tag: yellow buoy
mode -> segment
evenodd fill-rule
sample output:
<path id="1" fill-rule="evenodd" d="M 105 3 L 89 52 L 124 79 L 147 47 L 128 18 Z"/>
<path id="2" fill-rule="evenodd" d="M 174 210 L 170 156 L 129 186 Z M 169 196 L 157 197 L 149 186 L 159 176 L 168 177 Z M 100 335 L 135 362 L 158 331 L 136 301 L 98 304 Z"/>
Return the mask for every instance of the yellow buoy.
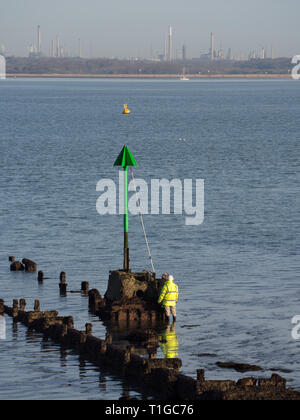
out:
<path id="1" fill-rule="evenodd" d="M 123 114 L 128 114 L 126 115 L 131 114 L 131 112 L 128 108 L 127 104 L 124 104 L 124 109 Z"/>

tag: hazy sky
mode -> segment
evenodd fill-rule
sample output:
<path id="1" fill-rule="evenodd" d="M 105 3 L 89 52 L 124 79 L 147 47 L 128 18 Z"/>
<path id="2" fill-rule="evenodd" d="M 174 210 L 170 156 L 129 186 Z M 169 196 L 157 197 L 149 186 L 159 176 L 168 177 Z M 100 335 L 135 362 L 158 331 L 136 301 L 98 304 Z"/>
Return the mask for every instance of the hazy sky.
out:
<path id="1" fill-rule="evenodd" d="M 0 0 L 0 45 L 4 44 L 8 54 L 27 55 L 29 44 L 36 43 L 36 27 L 40 23 L 42 31 L 42 48 L 44 53 L 48 54 L 52 39 L 59 35 L 65 45 L 75 53 L 78 49 L 78 37 L 83 39 L 83 52 L 85 56 L 149 56 L 151 47 L 154 53 L 162 52 L 164 40 L 167 34 L 168 26 L 174 25 L 174 48 L 181 49 L 184 42 L 188 46 L 188 57 L 198 57 L 201 51 L 209 49 L 210 31 L 215 33 L 217 49 L 222 41 L 225 51 L 230 47 L 237 53 L 251 49 L 259 50 L 262 45 L 270 50 L 273 42 L 276 56 L 291 56 L 300 53 L 298 21 L 300 13 L 300 0 L 294 0 L 150 0 L 84 0 Z"/>

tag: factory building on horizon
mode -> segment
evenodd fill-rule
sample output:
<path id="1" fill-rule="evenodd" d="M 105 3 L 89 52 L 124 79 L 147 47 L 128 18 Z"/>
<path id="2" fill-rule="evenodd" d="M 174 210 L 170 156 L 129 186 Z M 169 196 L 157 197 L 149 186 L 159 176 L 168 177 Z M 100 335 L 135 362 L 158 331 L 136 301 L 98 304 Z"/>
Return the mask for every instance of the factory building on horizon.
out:
<path id="1" fill-rule="evenodd" d="M 38 29 L 37 40 L 38 41 L 37 44 L 38 45 L 37 50 L 37 52 L 40 56 L 41 52 L 41 29 L 40 25 L 38 25 Z"/>
<path id="2" fill-rule="evenodd" d="M 185 61 L 187 60 L 187 48 L 185 44 L 184 44 L 182 48 L 182 60 Z"/>
<path id="3" fill-rule="evenodd" d="M 39 24 L 37 27 L 37 43 L 35 44 L 31 44 L 29 47 L 29 57 L 36 58 L 38 58 L 42 56 L 41 43 L 41 27 Z"/>
<path id="4" fill-rule="evenodd" d="M 0 44 L 0 55 L 4 56 L 4 58 L 6 54 L 5 45 L 4 44 Z"/>
<path id="5" fill-rule="evenodd" d="M 211 40 L 210 55 L 210 59 L 213 61 L 215 58 L 215 47 L 214 45 L 215 39 L 213 31 L 211 34 Z"/>
<path id="6" fill-rule="evenodd" d="M 171 25 L 169 28 L 169 38 L 168 55 L 168 61 L 172 61 L 173 59 L 173 29 Z"/>

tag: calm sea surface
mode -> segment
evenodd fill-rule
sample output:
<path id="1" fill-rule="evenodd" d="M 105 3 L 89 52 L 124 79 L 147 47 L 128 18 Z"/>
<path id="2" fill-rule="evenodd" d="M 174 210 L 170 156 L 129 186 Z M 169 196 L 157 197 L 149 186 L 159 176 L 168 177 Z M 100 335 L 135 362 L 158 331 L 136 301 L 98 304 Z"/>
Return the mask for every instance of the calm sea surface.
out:
<path id="1" fill-rule="evenodd" d="M 186 227 L 184 215 L 147 215 L 145 221 L 157 273 L 172 272 L 180 286 L 177 331 L 184 373 L 195 376 L 196 368 L 205 368 L 208 379 L 237 379 L 243 375 L 216 367 L 216 361 L 231 361 L 258 364 L 264 368 L 263 376 L 270 375 L 272 369 L 291 370 L 284 374 L 292 387 L 300 390 L 300 343 L 291 338 L 292 317 L 300 313 L 300 282 L 299 255 L 300 249 L 299 144 L 300 84 L 291 80 L 254 81 L 250 80 L 209 81 L 75 80 L 45 80 L 30 79 L 0 81 L 0 225 L 1 238 L 0 261 L 0 296 L 10 305 L 13 298 L 25 298 L 30 309 L 36 298 L 40 298 L 42 309 L 56 309 L 63 315 L 74 315 L 76 329 L 83 329 L 86 322 L 93 322 L 95 336 L 104 337 L 106 329 L 99 320 L 88 312 L 88 299 L 78 295 L 59 296 L 58 281 L 60 271 L 66 271 L 69 289 L 78 289 L 82 281 L 89 281 L 91 287 L 105 293 L 109 270 L 120 268 L 122 261 L 122 216 L 101 216 L 96 212 L 97 182 L 104 177 L 118 181 L 118 171 L 113 164 L 123 145 L 127 143 L 139 164 L 134 173 L 148 182 L 153 178 L 205 179 L 205 220 L 202 226 Z M 145 398 L 141 393 L 110 373 L 83 362 L 71 351 L 64 351 L 51 342 L 44 342 L 39 334 L 29 333 L 23 325 L 13 326 L 11 319 L 6 316 L 0 320 L 0 399 L 118 399 L 125 391 L 138 398 Z M 130 219 L 130 241 L 132 269 L 139 271 L 150 267 L 138 216 Z M 37 285 L 36 274 L 9 273 L 8 255 L 33 259 L 49 279 L 42 285 Z M 133 113 L 128 118 L 121 115 L 123 103 L 128 103 Z M 214 353 L 217 357 L 198 357 L 203 353 Z"/>

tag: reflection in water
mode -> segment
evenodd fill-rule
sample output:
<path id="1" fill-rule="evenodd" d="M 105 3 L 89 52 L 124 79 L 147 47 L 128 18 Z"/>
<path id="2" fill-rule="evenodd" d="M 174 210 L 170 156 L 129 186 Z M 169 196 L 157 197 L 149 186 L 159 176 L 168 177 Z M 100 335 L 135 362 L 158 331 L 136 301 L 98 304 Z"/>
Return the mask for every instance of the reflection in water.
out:
<path id="1" fill-rule="evenodd" d="M 65 348 L 61 346 L 60 347 L 60 364 L 62 368 L 65 368 L 67 365 L 67 352 Z"/>
<path id="2" fill-rule="evenodd" d="M 25 337 L 26 335 L 26 342 L 29 343 L 33 344 L 40 343 L 42 335 L 38 333 L 33 330 L 27 329 L 26 332 Z"/>
<path id="3" fill-rule="evenodd" d="M 125 349 L 130 345 L 133 353 L 151 358 L 155 358 L 157 355 L 157 349 L 160 347 L 165 357 L 170 359 L 179 357 L 179 350 L 178 337 L 176 331 L 176 321 L 171 325 L 167 325 L 161 322 L 155 323 L 148 322 L 144 323 L 140 321 L 138 323 L 128 322 L 124 324 L 124 322 L 115 321 L 105 323 L 107 331 L 112 337 L 113 343 Z"/>
<path id="4" fill-rule="evenodd" d="M 122 397 L 121 395 L 121 400 L 129 400 L 131 399 L 130 394 L 130 392 L 126 390 L 123 390 Z"/>
<path id="5" fill-rule="evenodd" d="M 159 347 L 158 340 L 158 334 L 162 327 L 162 323 L 152 323 L 148 321 L 143 322 L 139 321 L 116 321 L 105 323 L 107 332 L 112 336 L 113 343 L 124 349 L 131 345 L 131 352 L 138 355 L 148 357 L 151 353 L 152 357 L 156 357 L 157 348 Z"/>
<path id="6" fill-rule="evenodd" d="M 169 324 L 167 327 L 159 336 L 159 343 L 162 351 L 166 358 L 172 359 L 173 358 L 177 358 L 179 353 L 178 354 L 179 350 L 178 337 L 176 333 L 176 322 L 172 322 L 174 323 L 170 326 Z"/>
<path id="7" fill-rule="evenodd" d="M 0 315 L 0 340 L 6 340 L 6 322 L 4 316 Z"/>
<path id="8" fill-rule="evenodd" d="M 12 325 L 12 336 L 14 341 L 17 341 L 18 337 L 18 324 L 17 322 L 13 322 Z"/>
<path id="9" fill-rule="evenodd" d="M 101 391 L 106 392 L 107 390 L 107 380 L 105 374 L 101 371 L 100 370 L 99 381 L 99 387 Z"/>
<path id="10" fill-rule="evenodd" d="M 85 379 L 87 376 L 87 370 L 86 363 L 85 359 L 84 359 L 81 357 L 79 357 L 79 375 L 80 379 Z"/>

